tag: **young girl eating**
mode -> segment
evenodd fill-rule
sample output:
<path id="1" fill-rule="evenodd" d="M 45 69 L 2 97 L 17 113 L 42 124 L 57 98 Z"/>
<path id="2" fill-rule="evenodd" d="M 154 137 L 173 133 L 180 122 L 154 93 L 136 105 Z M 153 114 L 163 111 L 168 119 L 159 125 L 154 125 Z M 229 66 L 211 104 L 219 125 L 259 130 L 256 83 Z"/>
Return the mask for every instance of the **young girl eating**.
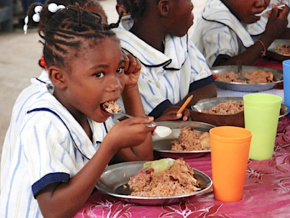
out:
<path id="1" fill-rule="evenodd" d="M 118 161 L 153 160 L 151 133 L 156 129 L 143 124 L 152 123 L 153 119 L 145 116 L 137 86 L 140 70 L 140 63 L 131 57 L 127 59 L 122 55 L 119 41 L 114 33 L 110 30 L 110 26 L 103 23 L 99 15 L 87 11 L 79 7 L 56 4 L 52 1 L 47 1 L 45 5 L 33 4 L 29 11 L 30 16 L 25 21 L 25 31 L 29 22 L 39 22 L 39 32 L 42 39 L 44 57 L 49 78 L 37 78 L 32 81 L 32 85 L 23 91 L 18 98 L 14 106 L 10 125 L 4 143 L 1 162 L 1 182 L 0 217 L 71 217 L 80 209 L 87 200 L 94 189 L 95 185 L 103 171 L 113 157 Z M 122 96 L 127 113 L 137 117 L 125 120 L 113 125 L 111 114 L 104 109 L 103 105 L 107 102 L 114 102 Z"/>

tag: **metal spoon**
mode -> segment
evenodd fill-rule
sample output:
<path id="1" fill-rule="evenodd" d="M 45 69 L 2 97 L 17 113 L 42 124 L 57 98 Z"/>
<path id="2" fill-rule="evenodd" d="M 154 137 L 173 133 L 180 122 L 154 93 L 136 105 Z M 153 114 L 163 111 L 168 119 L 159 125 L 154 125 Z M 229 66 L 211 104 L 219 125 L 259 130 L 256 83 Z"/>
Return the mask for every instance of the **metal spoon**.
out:
<path id="1" fill-rule="evenodd" d="M 235 62 L 237 63 L 237 72 L 239 75 L 237 78 L 237 79 L 242 80 L 249 80 L 247 78 L 243 76 L 242 71 L 242 62 L 240 61 Z"/>
<path id="2" fill-rule="evenodd" d="M 266 13 L 267 12 L 272 10 L 272 6 L 271 8 L 268 8 L 266 9 L 260 13 L 259 14 L 255 14 L 255 16 L 259 16 L 259 17 Z M 283 9 L 284 6 L 285 8 L 285 5 L 280 5 L 276 7 L 279 9 Z"/>
<path id="3" fill-rule="evenodd" d="M 162 138 L 166 137 L 172 133 L 172 131 L 169 127 L 163 126 L 157 126 L 155 130 L 155 132 L 158 136 Z"/>
<path id="4" fill-rule="evenodd" d="M 172 130 L 168 127 L 164 126 L 157 126 L 155 130 L 154 131 L 159 137 L 163 137 L 162 138 L 167 136 L 171 134 Z M 119 113 L 114 113 L 113 116 L 113 120 L 116 120 L 121 121 L 128 118 L 132 118 L 134 117 L 130 115 L 122 112 L 117 112 Z M 155 124 L 157 123 L 153 122 L 149 124 L 143 124 L 149 127 L 153 127 L 157 125 Z"/>

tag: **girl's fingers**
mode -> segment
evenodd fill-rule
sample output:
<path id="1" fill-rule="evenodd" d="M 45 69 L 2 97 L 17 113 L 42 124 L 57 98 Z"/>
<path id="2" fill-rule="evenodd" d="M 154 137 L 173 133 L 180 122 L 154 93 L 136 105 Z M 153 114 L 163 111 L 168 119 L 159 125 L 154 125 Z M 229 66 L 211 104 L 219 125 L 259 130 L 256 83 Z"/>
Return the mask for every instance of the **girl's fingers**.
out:
<path id="1" fill-rule="evenodd" d="M 129 67 L 130 61 L 127 55 L 123 53 L 123 58 L 125 62 L 124 69 L 125 72 L 127 72 Z"/>

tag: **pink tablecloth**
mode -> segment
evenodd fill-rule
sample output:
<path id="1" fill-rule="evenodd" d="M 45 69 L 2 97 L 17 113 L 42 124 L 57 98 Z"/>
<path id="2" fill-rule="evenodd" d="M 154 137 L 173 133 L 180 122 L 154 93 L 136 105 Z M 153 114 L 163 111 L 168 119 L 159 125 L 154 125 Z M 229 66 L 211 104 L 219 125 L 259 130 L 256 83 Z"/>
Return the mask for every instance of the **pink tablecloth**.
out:
<path id="1" fill-rule="evenodd" d="M 264 57 L 259 59 L 255 62 L 254 66 L 260 67 L 271 68 L 282 71 L 283 70 L 282 61 L 278 61 Z"/>
<path id="2" fill-rule="evenodd" d="M 214 199 L 213 193 L 213 189 L 201 195 L 192 197 L 185 202 L 179 204 L 159 206 L 143 206 L 126 203 L 96 191 L 91 197 L 81 210 L 77 213 L 75 217 L 209 217 L 207 216 L 216 217 L 285 217 L 290 216 L 290 117 L 285 117 L 280 119 L 277 134 L 274 154 L 272 159 L 261 161 L 257 161 L 249 160 L 246 176 L 243 199 L 237 202 L 228 203 L 219 201 Z M 211 158 L 209 153 L 208 155 L 194 159 L 184 159 L 189 163 L 191 167 L 195 168 L 205 173 L 211 177 Z"/>

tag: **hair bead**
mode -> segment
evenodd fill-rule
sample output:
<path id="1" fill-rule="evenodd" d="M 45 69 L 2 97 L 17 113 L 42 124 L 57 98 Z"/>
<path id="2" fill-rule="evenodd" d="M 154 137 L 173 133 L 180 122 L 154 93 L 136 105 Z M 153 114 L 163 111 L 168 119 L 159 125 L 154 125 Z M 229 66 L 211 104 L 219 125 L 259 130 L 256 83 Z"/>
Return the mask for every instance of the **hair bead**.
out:
<path id="1" fill-rule="evenodd" d="M 24 34 L 27 34 L 28 24 L 29 18 L 27 15 L 24 20 L 24 24 L 23 28 Z"/>
<path id="2" fill-rule="evenodd" d="M 34 22 L 39 22 L 40 21 L 40 17 L 39 13 L 37 13 L 33 15 L 32 18 Z"/>
<path id="3" fill-rule="evenodd" d="M 66 9 L 65 8 L 65 6 L 63 5 L 58 5 L 57 11 L 58 10 Z"/>
<path id="4" fill-rule="evenodd" d="M 58 9 L 58 8 L 57 4 L 53 3 L 51 3 L 48 5 L 48 9 L 51 13 L 55 13 Z"/>
<path id="5" fill-rule="evenodd" d="M 55 3 L 51 3 L 48 5 L 48 9 L 51 13 L 55 13 L 59 10 L 61 10 L 65 8 L 65 6 L 63 5 L 58 5 Z"/>
<path id="6" fill-rule="evenodd" d="M 34 8 L 35 13 L 40 13 L 42 9 L 42 6 L 39 5 Z"/>

